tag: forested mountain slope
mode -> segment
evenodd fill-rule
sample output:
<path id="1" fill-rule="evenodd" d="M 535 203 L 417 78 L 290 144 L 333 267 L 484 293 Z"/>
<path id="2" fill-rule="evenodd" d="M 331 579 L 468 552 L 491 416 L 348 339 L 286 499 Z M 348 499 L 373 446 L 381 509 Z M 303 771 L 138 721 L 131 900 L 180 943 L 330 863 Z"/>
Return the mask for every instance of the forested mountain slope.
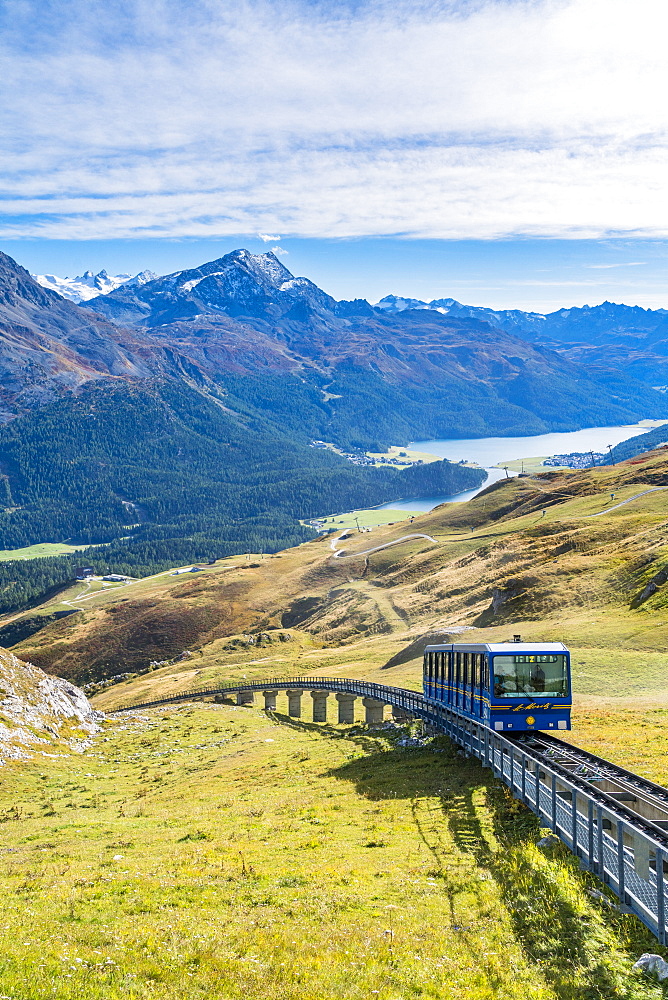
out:
<path id="1" fill-rule="evenodd" d="M 668 403 L 619 371 L 576 364 L 550 350 L 492 326 L 484 318 L 444 315 L 433 310 L 409 310 L 389 315 L 361 300 L 338 303 L 306 278 L 295 278 L 271 252 L 257 256 L 241 249 L 197 268 L 158 278 L 141 286 L 123 287 L 88 303 L 111 319 L 132 325 L 157 345 L 174 347 L 200 370 L 224 386 L 234 378 L 234 391 L 270 414 L 298 407 L 318 437 L 367 448 L 420 436 L 447 437 L 537 433 L 665 414 Z M 277 394 L 274 380 L 288 378 Z"/>
<path id="2" fill-rule="evenodd" d="M 43 541 L 106 545 L 85 556 L 104 568 L 139 575 L 180 562 L 257 549 L 273 551 L 309 537 L 298 519 L 419 495 L 450 494 L 479 484 L 483 473 L 443 462 L 402 472 L 357 467 L 332 453 L 308 447 L 315 438 L 350 448 L 376 451 L 418 437 L 468 437 L 538 433 L 666 415 L 667 399 L 617 371 L 579 365 L 477 318 L 420 310 L 387 315 L 363 301 L 337 302 L 307 279 L 293 277 L 274 255 L 237 251 L 200 267 L 142 283 L 129 283 L 81 308 L 39 285 L 7 255 L 0 256 L 0 354 L 6 425 L 0 431 L 0 484 L 5 496 L 0 518 L 0 547 L 12 549 Z M 0 609 L 15 607 L 71 575 L 72 563 L 65 560 L 38 567 L 12 563 L 0 571 Z"/>
<path id="3" fill-rule="evenodd" d="M 402 471 L 355 466 L 327 450 L 309 448 L 306 441 L 278 431 L 251 407 L 237 400 L 232 411 L 220 399 L 176 380 L 99 380 L 0 429 L 0 457 L 4 471 L 5 509 L 0 515 L 0 549 L 13 549 L 46 539 L 77 544 L 114 542 L 78 557 L 115 571 L 141 575 L 190 559 L 206 559 L 246 550 L 273 551 L 313 536 L 298 520 L 341 509 L 373 505 L 395 497 L 454 492 L 479 485 L 485 473 L 443 461 Z M 12 608 L 31 596 L 24 583 L 40 573 L 40 560 L 34 565 L 0 564 L 0 609 Z M 52 585 L 72 578 L 75 559 L 48 561 Z"/>

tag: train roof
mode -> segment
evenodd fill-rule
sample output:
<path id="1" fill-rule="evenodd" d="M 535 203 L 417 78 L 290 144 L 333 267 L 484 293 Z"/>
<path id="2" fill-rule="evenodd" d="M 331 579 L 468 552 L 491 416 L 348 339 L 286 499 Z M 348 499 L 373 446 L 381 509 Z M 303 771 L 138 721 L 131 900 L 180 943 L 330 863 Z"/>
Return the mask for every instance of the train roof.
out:
<path id="1" fill-rule="evenodd" d="M 512 642 L 494 643 L 454 643 L 429 645 L 425 647 L 425 652 L 444 650 L 453 650 L 499 653 L 549 653 L 568 652 L 567 646 L 560 642 L 540 642 L 532 643 L 510 641 Z"/>

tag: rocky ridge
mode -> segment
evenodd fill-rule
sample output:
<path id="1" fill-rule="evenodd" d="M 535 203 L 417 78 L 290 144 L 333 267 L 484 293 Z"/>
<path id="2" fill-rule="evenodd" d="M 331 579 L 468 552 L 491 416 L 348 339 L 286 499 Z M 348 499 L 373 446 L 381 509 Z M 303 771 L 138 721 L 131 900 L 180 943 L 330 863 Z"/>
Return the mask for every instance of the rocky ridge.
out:
<path id="1" fill-rule="evenodd" d="M 33 664 L 21 661 L 10 652 L 0 649 L 0 765 L 9 760 L 30 759 L 36 752 L 46 754 L 47 750 L 62 749 L 62 743 L 73 749 L 84 749 L 89 738 L 99 731 L 104 716 L 92 708 L 83 692 L 65 679 L 47 674 Z"/>

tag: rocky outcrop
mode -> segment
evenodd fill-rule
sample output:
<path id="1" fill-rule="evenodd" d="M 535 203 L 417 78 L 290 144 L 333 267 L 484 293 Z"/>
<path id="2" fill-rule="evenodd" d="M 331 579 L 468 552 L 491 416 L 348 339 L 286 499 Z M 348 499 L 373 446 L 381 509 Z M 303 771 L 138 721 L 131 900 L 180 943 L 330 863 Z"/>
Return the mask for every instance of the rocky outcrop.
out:
<path id="1" fill-rule="evenodd" d="M 631 609 L 635 609 L 639 607 L 659 590 L 661 586 L 668 581 L 668 566 L 653 576 L 641 592 L 635 595 L 630 604 Z"/>
<path id="2" fill-rule="evenodd" d="M 36 752 L 49 752 L 54 744 L 66 744 L 71 749 L 78 749 L 86 745 L 86 741 L 99 730 L 103 715 L 94 710 L 81 690 L 64 679 L 48 675 L 32 664 L 23 662 L 7 651 L 0 650 L 0 765 L 11 759 L 29 759 Z"/>

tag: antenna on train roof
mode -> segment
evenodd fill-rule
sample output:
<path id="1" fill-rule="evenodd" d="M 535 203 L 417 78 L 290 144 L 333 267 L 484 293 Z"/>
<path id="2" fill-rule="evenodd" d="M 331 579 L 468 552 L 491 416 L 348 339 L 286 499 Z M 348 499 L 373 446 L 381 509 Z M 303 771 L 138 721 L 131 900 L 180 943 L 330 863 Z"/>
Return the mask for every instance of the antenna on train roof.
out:
<path id="1" fill-rule="evenodd" d="M 517 642 L 521 642 L 521 635 L 513 635 L 513 641 L 517 643 Z"/>

